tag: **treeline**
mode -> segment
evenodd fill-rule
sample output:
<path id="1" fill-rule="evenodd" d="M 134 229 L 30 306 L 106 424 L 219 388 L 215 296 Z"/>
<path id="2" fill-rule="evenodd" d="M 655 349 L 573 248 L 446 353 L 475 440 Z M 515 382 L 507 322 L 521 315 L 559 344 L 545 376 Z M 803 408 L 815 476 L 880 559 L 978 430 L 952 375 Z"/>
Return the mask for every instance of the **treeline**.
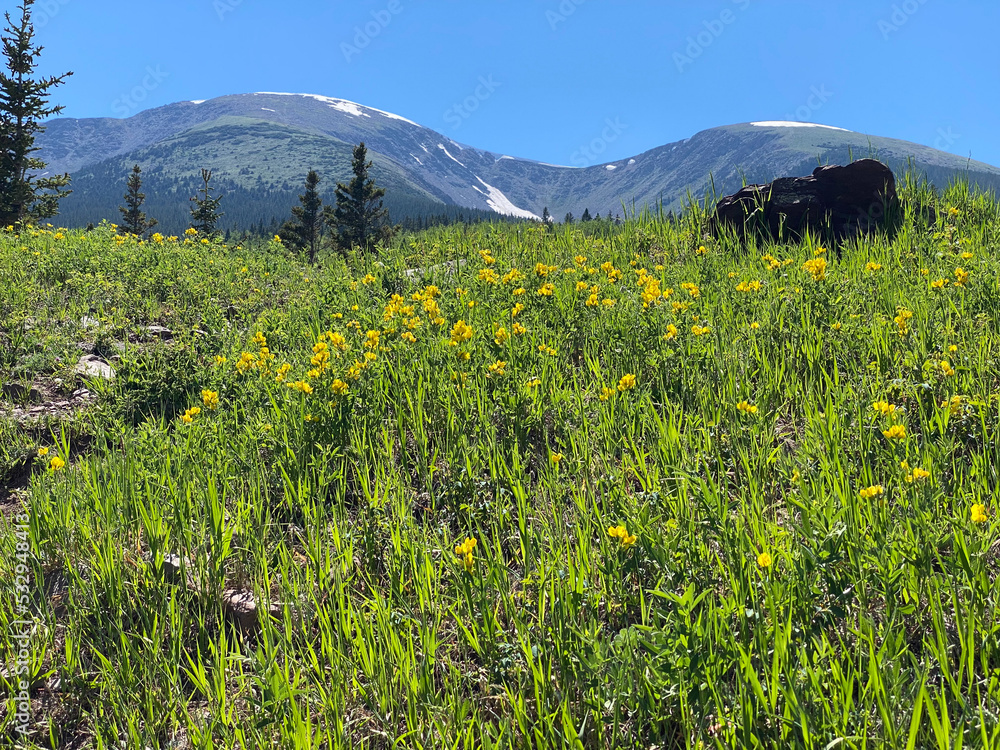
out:
<path id="1" fill-rule="evenodd" d="M 273 236 L 288 217 L 302 190 L 301 184 L 293 188 L 245 187 L 232 180 L 216 177 L 213 183 L 223 198 L 222 215 L 217 226 L 220 231 L 236 235 Z M 98 164 L 73 178 L 71 194 L 60 201 L 58 222 L 62 227 L 81 228 L 104 219 L 117 223 L 126 187 L 127 172 L 117 160 Z M 143 189 L 146 195 L 143 211 L 158 220 L 157 231 L 167 235 L 179 235 L 190 226 L 190 198 L 202 187 L 200 176 L 173 177 L 155 170 L 142 173 Z M 439 225 L 519 220 L 489 211 L 445 204 L 399 191 L 389 191 L 383 200 L 391 222 L 407 230 L 417 230 Z M 321 184 L 320 194 L 326 204 L 335 202 L 335 182 Z"/>

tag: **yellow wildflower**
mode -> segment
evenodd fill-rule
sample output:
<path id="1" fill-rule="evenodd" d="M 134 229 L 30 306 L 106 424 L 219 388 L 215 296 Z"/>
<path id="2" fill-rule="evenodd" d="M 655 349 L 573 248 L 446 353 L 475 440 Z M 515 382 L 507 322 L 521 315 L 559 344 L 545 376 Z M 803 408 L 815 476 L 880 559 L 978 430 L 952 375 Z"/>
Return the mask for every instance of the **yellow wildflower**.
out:
<path id="1" fill-rule="evenodd" d="M 974 504 L 971 509 L 971 519 L 973 523 L 981 524 L 988 522 L 988 517 L 986 511 L 986 506 L 983 504 Z"/>
<path id="2" fill-rule="evenodd" d="M 764 551 L 759 554 L 757 558 L 757 564 L 762 568 L 766 569 L 772 566 L 773 562 L 772 556 L 768 552 Z"/>
<path id="3" fill-rule="evenodd" d="M 895 425 L 884 431 L 883 432 L 884 437 L 890 440 L 901 440 L 906 438 L 907 434 L 904 425 Z"/>
<path id="4" fill-rule="evenodd" d="M 203 403 L 208 409 L 213 411 L 218 409 L 219 403 L 219 393 L 209 390 L 203 390 L 202 393 Z"/>
<path id="5" fill-rule="evenodd" d="M 617 387 L 620 392 L 624 392 L 635 388 L 636 384 L 636 375 L 629 373 L 622 376 Z"/>
<path id="6" fill-rule="evenodd" d="M 610 537 L 618 539 L 622 548 L 627 548 L 635 544 L 638 538 L 634 535 L 630 535 L 624 525 L 608 527 L 607 533 Z"/>

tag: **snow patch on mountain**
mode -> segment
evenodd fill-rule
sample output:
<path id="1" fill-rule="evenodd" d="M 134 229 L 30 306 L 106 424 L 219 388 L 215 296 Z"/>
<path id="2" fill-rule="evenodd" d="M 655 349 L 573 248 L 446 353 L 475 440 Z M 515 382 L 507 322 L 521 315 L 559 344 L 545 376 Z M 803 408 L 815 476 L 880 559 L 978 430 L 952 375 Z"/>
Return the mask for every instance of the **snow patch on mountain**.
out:
<path id="1" fill-rule="evenodd" d="M 764 127 L 804 127 L 823 128 L 848 132 L 846 129 L 821 124 L 792 121 L 760 121 L 749 123 L 753 126 Z"/>
<path id="2" fill-rule="evenodd" d="M 505 215 L 531 219 L 540 220 L 540 217 L 527 210 L 519 208 L 515 205 L 506 197 L 502 191 L 487 183 L 477 176 L 477 179 L 486 189 L 487 204 L 496 212 Z M 477 188 L 476 188 L 481 194 L 483 192 Z"/>
<path id="3" fill-rule="evenodd" d="M 192 100 L 188 103 L 199 104 L 203 103 L 207 100 Z"/>
<path id="4" fill-rule="evenodd" d="M 450 154 L 443 144 L 438 144 L 438 148 L 442 150 L 448 157 L 457 163 L 465 169 L 465 165 Z"/>
<path id="5" fill-rule="evenodd" d="M 617 166 L 612 164 L 608 164 L 610 165 L 606 165 L 605 169 L 608 171 L 613 171 L 617 169 Z"/>
<path id="6" fill-rule="evenodd" d="M 354 116 L 372 117 L 365 110 L 375 112 L 387 118 L 401 121 L 419 127 L 417 123 L 395 114 L 347 100 L 312 94 L 273 92 L 257 92 L 253 95 L 292 96 L 308 97 L 327 104 L 333 108 Z"/>

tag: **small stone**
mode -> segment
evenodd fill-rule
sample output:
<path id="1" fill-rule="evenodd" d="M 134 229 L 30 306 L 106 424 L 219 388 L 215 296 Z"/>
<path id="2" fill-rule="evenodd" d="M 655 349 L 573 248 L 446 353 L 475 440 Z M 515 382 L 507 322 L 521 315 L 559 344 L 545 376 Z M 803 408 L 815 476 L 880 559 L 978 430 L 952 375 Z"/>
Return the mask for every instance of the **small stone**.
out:
<path id="1" fill-rule="evenodd" d="M 72 397 L 74 399 L 84 399 L 89 398 L 91 394 L 89 390 L 85 388 L 79 388 L 73 392 Z"/>
<path id="2" fill-rule="evenodd" d="M 170 583 L 176 584 L 182 582 L 181 573 L 181 559 L 179 555 L 171 554 L 164 555 L 162 568 L 164 580 Z"/>
<path id="3" fill-rule="evenodd" d="M 146 327 L 146 332 L 155 337 L 165 340 L 172 339 L 174 334 L 170 329 L 163 326 L 155 325 Z"/>
<path id="4" fill-rule="evenodd" d="M 222 599 L 227 615 L 234 620 L 242 630 L 253 630 L 258 625 L 258 616 L 257 605 L 251 591 L 238 591 L 234 589 L 230 589 L 223 592 Z"/>
<path id="5" fill-rule="evenodd" d="M 93 355 L 84 355 L 78 362 L 74 368 L 74 373 L 83 378 L 99 378 L 109 380 L 115 379 L 115 371 L 108 363 Z"/>
<path id="6" fill-rule="evenodd" d="M 99 320 L 88 316 L 84 316 L 81 320 L 81 324 L 85 329 L 96 328 L 100 327 L 101 324 Z"/>

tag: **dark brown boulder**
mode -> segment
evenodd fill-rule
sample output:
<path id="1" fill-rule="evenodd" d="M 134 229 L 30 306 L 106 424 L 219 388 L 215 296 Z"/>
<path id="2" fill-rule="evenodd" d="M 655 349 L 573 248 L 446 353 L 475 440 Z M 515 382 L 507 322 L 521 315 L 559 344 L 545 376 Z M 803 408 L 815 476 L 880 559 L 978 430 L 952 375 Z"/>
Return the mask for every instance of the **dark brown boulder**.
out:
<path id="1" fill-rule="evenodd" d="M 738 192 L 719 201 L 710 223 L 710 230 L 714 234 L 724 225 L 734 228 L 741 239 L 751 232 L 774 239 L 798 239 L 807 231 L 828 241 L 840 241 L 881 228 L 892 234 L 895 230 L 900 211 L 893 173 L 887 166 L 874 159 L 863 159 L 844 166 L 826 166 L 817 168 L 810 177 L 780 178 L 766 185 L 748 185 Z"/>

